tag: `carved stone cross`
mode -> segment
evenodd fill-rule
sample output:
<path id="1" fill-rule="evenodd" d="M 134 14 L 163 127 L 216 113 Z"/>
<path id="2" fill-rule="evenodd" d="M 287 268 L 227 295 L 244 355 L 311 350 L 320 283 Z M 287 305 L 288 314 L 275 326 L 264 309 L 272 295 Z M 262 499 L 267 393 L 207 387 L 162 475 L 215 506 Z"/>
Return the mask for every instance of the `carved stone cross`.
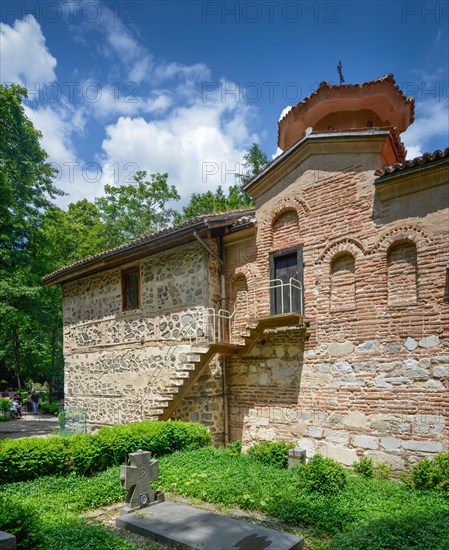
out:
<path id="1" fill-rule="evenodd" d="M 151 487 L 150 482 L 158 479 L 159 473 L 159 463 L 155 460 L 151 460 L 151 452 L 139 450 L 137 452 L 129 454 L 130 466 L 120 465 L 120 477 L 121 487 L 128 489 L 125 507 L 122 513 L 129 513 L 141 508 L 164 501 L 164 495 L 160 492 L 154 492 Z"/>

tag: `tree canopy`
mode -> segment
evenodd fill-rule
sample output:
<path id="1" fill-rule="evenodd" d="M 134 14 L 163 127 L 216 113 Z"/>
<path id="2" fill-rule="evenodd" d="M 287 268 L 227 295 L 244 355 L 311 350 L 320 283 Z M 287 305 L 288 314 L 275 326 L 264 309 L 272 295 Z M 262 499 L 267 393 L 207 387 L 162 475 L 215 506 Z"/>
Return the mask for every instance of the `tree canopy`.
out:
<path id="1" fill-rule="evenodd" d="M 62 388 L 63 365 L 62 348 L 62 300 L 60 287 L 43 288 L 41 277 L 65 265 L 177 222 L 203 214 L 244 208 L 252 205 L 252 199 L 242 191 L 239 185 L 232 185 L 226 193 L 220 186 L 215 192 L 194 193 L 182 213 L 175 212 L 174 203 L 180 198 L 175 186 L 167 184 L 168 175 L 159 173 L 147 175 L 146 171 L 138 171 L 131 185 L 105 185 L 105 195 L 91 202 L 86 199 L 70 204 L 66 211 L 55 205 L 54 199 L 63 193 L 53 183 L 56 173 L 40 143 L 42 136 L 25 114 L 22 103 L 27 91 L 18 85 L 0 86 L 0 367 L 1 372 L 9 371 L 14 374 L 15 384 L 20 388 L 28 378 Z M 269 159 L 254 143 L 243 159 L 244 174 L 235 174 L 243 184 L 261 170 Z"/>

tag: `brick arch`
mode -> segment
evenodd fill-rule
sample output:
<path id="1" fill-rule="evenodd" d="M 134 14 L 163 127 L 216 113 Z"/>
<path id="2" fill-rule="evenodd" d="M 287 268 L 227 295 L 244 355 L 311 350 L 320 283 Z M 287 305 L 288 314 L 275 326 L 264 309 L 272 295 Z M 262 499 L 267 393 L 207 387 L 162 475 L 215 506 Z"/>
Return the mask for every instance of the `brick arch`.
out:
<path id="1" fill-rule="evenodd" d="M 362 242 L 353 238 L 346 238 L 333 243 L 326 248 L 320 255 L 316 263 L 328 263 L 329 265 L 339 257 L 348 254 L 352 255 L 356 259 L 364 256 L 366 252 Z"/>
<path id="2" fill-rule="evenodd" d="M 412 242 L 416 245 L 417 249 L 424 245 L 429 245 L 432 241 L 432 239 L 421 227 L 413 225 L 415 226 L 400 226 L 392 229 L 383 234 L 369 252 L 369 253 L 380 252 L 387 254 L 390 249 L 396 244 L 403 242 Z"/>
<path id="3" fill-rule="evenodd" d="M 289 197 L 283 199 L 276 203 L 276 204 L 266 216 L 261 224 L 257 240 L 258 252 L 258 267 L 260 272 L 263 273 L 267 271 L 268 267 L 268 254 L 271 250 L 271 245 L 273 241 L 273 224 L 282 213 L 291 210 L 296 211 L 298 219 L 298 225 L 303 218 L 309 214 L 310 210 L 309 206 L 303 199 L 296 197 Z"/>
<path id="4" fill-rule="evenodd" d="M 392 306 L 399 305 L 416 304 L 418 297 L 418 289 L 417 285 L 418 279 L 417 248 L 416 242 L 411 239 L 395 239 L 388 248 L 386 256 L 387 262 L 387 285 L 388 305 Z"/>
<path id="5" fill-rule="evenodd" d="M 331 298 L 330 302 L 331 310 L 354 308 L 356 304 L 356 286 L 355 271 L 356 265 L 355 256 L 351 253 L 347 251 L 341 251 L 332 257 L 329 265 L 330 287 L 330 294 Z"/>

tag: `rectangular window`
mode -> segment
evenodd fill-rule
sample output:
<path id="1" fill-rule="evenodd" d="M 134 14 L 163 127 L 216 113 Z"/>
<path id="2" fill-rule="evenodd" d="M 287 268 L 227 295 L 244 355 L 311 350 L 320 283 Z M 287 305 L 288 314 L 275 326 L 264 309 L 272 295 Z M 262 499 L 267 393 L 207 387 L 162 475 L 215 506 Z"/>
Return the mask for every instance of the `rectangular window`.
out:
<path id="1" fill-rule="evenodd" d="M 121 272 L 122 283 L 122 309 L 124 310 L 136 309 L 140 307 L 140 274 L 139 267 L 134 267 Z"/>
<path id="2" fill-rule="evenodd" d="M 274 287 L 271 291 L 270 300 L 270 307 L 272 315 L 294 312 L 303 314 L 303 246 L 300 245 L 295 247 L 284 250 L 277 251 L 270 254 L 270 278 Z"/>

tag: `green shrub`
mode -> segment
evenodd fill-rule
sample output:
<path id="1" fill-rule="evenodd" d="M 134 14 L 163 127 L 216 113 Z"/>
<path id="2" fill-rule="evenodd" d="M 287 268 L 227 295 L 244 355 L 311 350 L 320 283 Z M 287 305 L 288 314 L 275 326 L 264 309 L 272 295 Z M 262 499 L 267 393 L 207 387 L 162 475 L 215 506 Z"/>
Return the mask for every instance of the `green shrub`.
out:
<path id="1" fill-rule="evenodd" d="M 247 452 L 248 456 L 264 464 L 265 464 L 282 468 L 287 468 L 288 464 L 288 450 L 294 447 L 294 443 L 286 443 L 283 441 L 272 442 L 263 440 L 250 447 Z"/>
<path id="2" fill-rule="evenodd" d="M 50 414 L 54 414 L 58 413 L 59 409 L 59 404 L 57 403 L 51 403 L 53 404 L 47 403 L 43 403 L 41 404 L 40 405 L 40 409 L 42 413 Z"/>
<path id="3" fill-rule="evenodd" d="M 0 413 L 6 416 L 7 415 L 9 415 L 9 413 L 11 406 L 12 401 L 8 398 L 0 398 Z"/>
<path id="4" fill-rule="evenodd" d="M 343 489 L 347 481 L 347 474 L 345 468 L 337 462 L 329 458 L 326 458 L 319 454 L 317 454 L 304 466 L 297 467 L 300 482 L 300 486 L 309 492 L 324 494 L 337 494 Z"/>
<path id="5" fill-rule="evenodd" d="M 392 467 L 389 463 L 385 462 L 380 462 L 374 466 L 374 477 L 378 478 L 379 479 L 386 479 L 390 477 L 392 471 Z"/>
<path id="6" fill-rule="evenodd" d="M 27 550 L 31 548 L 43 548 L 40 546 L 41 538 L 41 528 L 38 513 L 33 509 L 22 505 L 18 502 L 0 497 L 0 531 L 8 532 L 16 537 L 17 548 Z"/>
<path id="7" fill-rule="evenodd" d="M 241 454 L 242 450 L 242 444 L 241 440 L 236 440 L 236 441 L 228 443 L 227 447 L 226 448 L 226 452 L 232 456 L 236 456 Z"/>
<path id="8" fill-rule="evenodd" d="M 417 489 L 439 489 L 449 494 L 449 453 L 441 453 L 434 459 L 425 459 L 419 462 L 412 467 L 409 473 L 402 476 L 403 481 L 409 485 Z"/>
<path id="9" fill-rule="evenodd" d="M 5 482 L 20 481 L 31 479 L 35 477 L 49 475 L 60 475 L 69 471 L 68 464 L 68 454 L 66 446 L 61 438 L 57 437 L 45 438 L 32 437 L 13 440 L 5 439 L 0 442 L 0 479 Z"/>
<path id="10" fill-rule="evenodd" d="M 363 456 L 358 462 L 354 462 L 352 465 L 353 470 L 357 473 L 361 475 L 366 478 L 372 478 L 374 473 L 373 460 L 369 457 Z"/>
<path id="11" fill-rule="evenodd" d="M 146 421 L 144 422 L 102 428 L 96 435 L 85 434 L 71 435 L 67 437 L 33 438 L 0 441 L 0 481 L 5 482 L 22 481 L 45 475 L 58 475 L 74 471 L 82 475 L 92 475 L 111 466 L 125 463 L 128 454 L 141 449 L 151 451 L 155 457 L 181 450 L 193 450 L 211 444 L 211 435 L 203 425 L 195 423 L 175 422 L 158 422 Z"/>

